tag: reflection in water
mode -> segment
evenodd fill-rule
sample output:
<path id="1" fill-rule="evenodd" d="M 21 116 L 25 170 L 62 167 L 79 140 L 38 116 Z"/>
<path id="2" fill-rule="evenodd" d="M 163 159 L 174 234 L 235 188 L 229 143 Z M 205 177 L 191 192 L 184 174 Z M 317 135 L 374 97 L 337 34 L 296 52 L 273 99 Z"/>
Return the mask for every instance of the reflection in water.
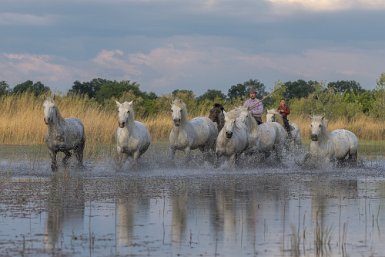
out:
<path id="1" fill-rule="evenodd" d="M 83 233 L 84 210 L 85 209 L 83 186 L 83 180 L 80 178 L 73 178 L 65 174 L 57 173 L 51 177 L 49 190 L 48 195 L 49 193 L 47 212 L 47 220 L 45 230 L 44 246 L 46 250 L 53 250 L 60 247 L 61 238 L 70 236 L 76 239 L 80 235 Z"/>
<path id="2" fill-rule="evenodd" d="M 137 205 L 136 200 L 129 197 L 126 198 L 121 198 L 117 200 L 116 205 L 116 215 L 117 213 L 116 222 L 116 230 L 117 246 L 127 246 L 131 243 L 134 224 L 134 217 L 136 210 Z"/>
<path id="3" fill-rule="evenodd" d="M 182 190 L 177 194 L 173 194 L 170 196 L 171 200 L 171 210 L 172 214 L 171 223 L 171 236 L 172 242 L 180 243 L 184 237 L 187 222 L 186 221 L 188 217 L 187 216 L 188 197 L 188 193 L 186 190 Z"/>
<path id="4" fill-rule="evenodd" d="M 0 242 L 7 250 L 0 250 L 0 255 L 7 255 L 14 244 L 5 242 L 2 238 L 18 238 L 22 235 L 29 235 L 33 240 L 43 242 L 41 247 L 37 244 L 26 244 L 26 252 L 51 256 L 57 255 L 110 256 L 144 255 L 149 256 L 269 256 L 380 256 L 385 250 L 383 231 L 385 224 L 384 211 L 385 183 L 383 178 L 355 177 L 352 172 L 341 176 L 295 173 L 279 174 L 271 172 L 263 174 L 225 173 L 200 176 L 159 176 L 125 175 L 106 178 L 99 178 L 63 173 L 52 175 L 38 194 L 47 204 L 41 216 L 29 215 L 31 226 L 9 226 L 15 216 L 36 199 L 29 199 L 27 188 L 11 181 L 2 184 L 4 194 L 0 196 L 1 206 L 2 211 Z M 8 192 L 18 192 L 19 202 L 4 201 Z M 39 219 L 44 220 L 43 225 L 39 228 Z M 88 240 L 91 234 L 95 241 Z M 17 221 L 23 221 L 22 214 Z"/>

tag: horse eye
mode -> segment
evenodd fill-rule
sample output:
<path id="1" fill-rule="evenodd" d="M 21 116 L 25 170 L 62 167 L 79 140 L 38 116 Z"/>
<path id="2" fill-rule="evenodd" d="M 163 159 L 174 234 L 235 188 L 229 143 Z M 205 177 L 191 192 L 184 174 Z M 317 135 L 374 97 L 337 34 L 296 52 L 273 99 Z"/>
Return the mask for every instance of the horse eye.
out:
<path id="1" fill-rule="evenodd" d="M 319 125 L 319 129 L 320 128 L 323 126 Z"/>
<path id="2" fill-rule="evenodd" d="M 130 113 L 130 111 L 127 111 L 127 113 Z"/>

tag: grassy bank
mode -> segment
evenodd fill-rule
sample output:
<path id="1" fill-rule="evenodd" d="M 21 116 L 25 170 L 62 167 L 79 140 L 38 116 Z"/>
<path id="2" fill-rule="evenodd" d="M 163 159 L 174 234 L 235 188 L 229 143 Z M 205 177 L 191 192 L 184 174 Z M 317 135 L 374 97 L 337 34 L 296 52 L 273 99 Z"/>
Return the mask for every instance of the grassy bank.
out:
<path id="1" fill-rule="evenodd" d="M 31 95 L 25 94 L 20 96 L 8 96 L 1 99 L 0 106 L 0 144 L 13 144 L 17 145 L 24 144 L 42 144 L 47 128 L 43 121 L 43 107 L 44 97 L 35 97 Z M 101 144 L 114 144 L 114 136 L 117 125 L 117 116 L 116 109 L 111 108 L 102 107 L 91 100 L 77 97 L 59 97 L 56 101 L 61 113 L 63 117 L 77 117 L 81 119 L 85 125 L 87 141 L 87 146 L 89 147 Z M 358 136 L 360 140 L 373 141 L 378 141 L 385 140 L 385 121 L 380 122 L 365 116 L 360 116 L 350 121 L 344 118 L 329 121 L 329 129 L 344 128 L 351 130 Z M 154 117 L 150 116 L 145 118 L 139 117 L 135 118 L 144 123 L 149 129 L 154 142 L 167 140 L 170 131 L 172 127 L 171 116 L 169 112 Z M 303 138 L 309 138 L 310 128 L 310 122 L 309 118 L 293 114 L 289 116 L 291 122 L 296 122 L 301 129 Z M 208 115 L 209 108 L 202 111 L 200 115 L 204 116 Z"/>

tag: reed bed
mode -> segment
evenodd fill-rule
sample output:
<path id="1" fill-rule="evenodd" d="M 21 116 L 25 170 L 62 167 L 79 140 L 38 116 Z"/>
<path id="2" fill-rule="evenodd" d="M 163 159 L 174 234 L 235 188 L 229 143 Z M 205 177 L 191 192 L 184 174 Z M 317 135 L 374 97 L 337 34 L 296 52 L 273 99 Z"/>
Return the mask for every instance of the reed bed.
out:
<path id="1" fill-rule="evenodd" d="M 38 97 L 27 94 L 16 96 L 8 96 L 1 98 L 0 105 L 0 144 L 29 145 L 43 144 L 45 135 L 47 128 L 43 120 L 43 108 L 44 96 Z M 90 147 L 102 144 L 114 144 L 115 131 L 117 127 L 117 116 L 116 109 L 103 107 L 91 100 L 78 97 L 59 97 L 55 100 L 63 117 L 77 117 L 81 119 L 85 126 L 87 142 L 85 146 Z M 345 128 L 351 130 L 358 136 L 360 140 L 368 140 L 377 141 L 385 139 L 385 121 L 377 121 L 372 118 L 362 115 L 360 115 L 350 121 L 345 118 L 329 121 L 329 129 Z M 136 116 L 135 118 L 143 123 L 149 128 L 153 143 L 154 142 L 167 140 L 172 126 L 171 116 L 168 112 L 144 118 Z M 289 116 L 291 122 L 297 123 L 300 128 L 305 142 L 310 136 L 310 121 L 309 117 L 292 114 Z M 202 116 L 208 116 L 209 106 L 206 110 L 199 110 Z"/>

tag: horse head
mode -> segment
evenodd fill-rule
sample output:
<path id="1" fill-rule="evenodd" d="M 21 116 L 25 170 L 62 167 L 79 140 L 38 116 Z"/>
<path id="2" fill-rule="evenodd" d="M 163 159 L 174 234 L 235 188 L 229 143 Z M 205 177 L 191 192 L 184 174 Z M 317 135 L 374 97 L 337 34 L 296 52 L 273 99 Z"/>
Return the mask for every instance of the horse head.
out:
<path id="1" fill-rule="evenodd" d="M 318 141 L 320 136 L 326 132 L 327 125 L 327 121 L 323 115 L 314 115 L 316 116 L 311 116 L 311 140 L 314 141 Z"/>
<path id="2" fill-rule="evenodd" d="M 213 107 L 209 112 L 209 116 L 208 116 L 212 121 L 217 123 L 218 125 L 220 124 L 224 124 L 224 116 L 223 114 L 224 108 L 221 104 L 217 103 L 215 103 Z"/>
<path id="3" fill-rule="evenodd" d="M 121 103 L 117 101 L 116 102 L 118 109 L 118 123 L 120 128 L 122 128 L 126 126 L 128 122 L 134 120 L 134 114 L 133 105 L 133 101 L 129 102 L 125 101 L 124 103 Z"/>
<path id="4" fill-rule="evenodd" d="M 240 112 L 236 109 L 234 109 L 227 113 L 224 113 L 225 119 L 225 121 L 223 129 L 225 131 L 226 137 L 227 138 L 229 139 L 232 138 L 235 128 L 237 125 L 237 120 L 239 113 Z"/>
<path id="5" fill-rule="evenodd" d="M 186 106 L 185 104 L 182 100 L 177 98 L 172 102 L 171 107 L 172 117 L 174 125 L 178 127 L 179 126 L 180 126 L 182 122 L 186 119 L 187 113 Z"/>
<path id="6" fill-rule="evenodd" d="M 51 124 L 56 120 L 58 115 L 57 110 L 55 103 L 52 98 L 47 98 L 43 104 L 44 117 L 44 121 L 46 125 Z"/>
<path id="7" fill-rule="evenodd" d="M 268 110 L 267 111 L 266 118 L 267 122 L 276 122 L 276 117 L 275 115 L 279 113 L 275 110 L 277 109 L 270 109 Z"/>

